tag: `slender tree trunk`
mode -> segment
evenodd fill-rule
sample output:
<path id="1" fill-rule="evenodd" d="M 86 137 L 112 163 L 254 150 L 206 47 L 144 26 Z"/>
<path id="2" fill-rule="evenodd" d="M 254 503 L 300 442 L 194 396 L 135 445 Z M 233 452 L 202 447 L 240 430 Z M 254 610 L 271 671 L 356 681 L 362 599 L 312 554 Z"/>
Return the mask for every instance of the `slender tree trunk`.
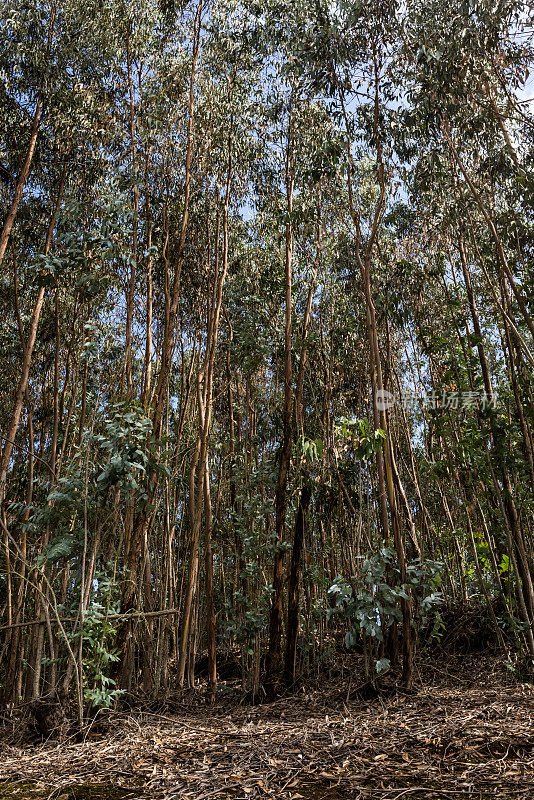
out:
<path id="1" fill-rule="evenodd" d="M 5 497 L 5 489 L 8 469 L 19 424 L 28 382 L 39 321 L 45 294 L 45 287 L 40 287 L 30 322 L 26 344 L 24 348 L 20 379 L 16 390 L 13 408 L 10 421 L 6 433 L 5 442 L 0 461 L 0 507 Z M 56 219 L 62 200 L 67 168 L 65 161 L 61 175 L 56 203 L 49 222 L 45 243 L 44 251 L 45 255 L 48 253 L 52 239 Z"/>
<path id="2" fill-rule="evenodd" d="M 275 508 L 276 548 L 274 556 L 273 587 L 269 624 L 269 643 L 265 689 L 269 698 L 276 696 L 280 677 L 283 615 L 284 554 L 282 547 L 285 538 L 288 476 L 291 456 L 292 436 L 291 424 L 292 406 L 292 288 L 293 238 L 292 222 L 294 175 L 293 177 L 292 130 L 293 121 L 290 115 L 289 129 L 286 156 L 286 199 L 288 219 L 285 232 L 285 306 L 283 430 L 275 497 Z"/>
<path id="3" fill-rule="evenodd" d="M 294 682 L 295 678 L 299 616 L 299 572 L 304 539 L 305 518 L 311 500 L 311 488 L 307 483 L 301 490 L 296 520 L 288 587 L 288 601 L 286 650 L 284 675 L 286 683 L 290 684 Z"/>
<path id="4" fill-rule="evenodd" d="M 197 64 L 200 47 L 200 31 L 202 15 L 203 0 L 199 0 L 194 20 L 192 64 L 189 79 L 188 122 L 187 126 L 183 209 L 177 246 L 175 266 L 173 279 L 166 292 L 166 310 L 164 328 L 161 346 L 161 360 L 159 373 L 154 393 L 154 409 L 152 417 L 152 434 L 155 440 L 160 440 L 167 399 L 169 379 L 172 365 L 177 314 L 180 296 L 180 283 L 189 219 L 193 156 L 193 141 L 195 110 L 195 89 Z M 150 521 L 148 509 L 153 506 L 158 486 L 158 478 L 155 472 L 149 475 L 146 508 L 139 513 L 134 521 L 131 536 L 133 541 L 125 560 L 126 574 L 121 602 L 121 613 L 135 606 L 135 588 L 137 584 L 142 556 L 142 546 Z M 131 621 L 125 620 L 118 626 L 117 637 L 117 648 L 120 654 L 120 659 L 116 671 L 120 678 L 120 687 L 125 688 L 130 683 L 133 664 L 131 650 Z"/>

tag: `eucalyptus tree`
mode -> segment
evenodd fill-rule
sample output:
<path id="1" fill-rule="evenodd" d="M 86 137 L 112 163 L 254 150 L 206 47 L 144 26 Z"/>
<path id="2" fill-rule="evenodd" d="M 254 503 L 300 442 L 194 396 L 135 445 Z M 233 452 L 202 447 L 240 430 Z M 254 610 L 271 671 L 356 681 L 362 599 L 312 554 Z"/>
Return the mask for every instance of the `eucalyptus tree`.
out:
<path id="1" fill-rule="evenodd" d="M 72 167 L 79 158 L 92 160 L 100 126 L 109 106 L 107 77 L 117 55 L 117 41 L 107 24 L 97 16 L 89 31 L 83 6 L 76 3 L 63 4 L 61 8 L 54 2 L 29 7 L 21 4 L 6 10 L 2 49 L 4 85 L 2 100 L 4 107 L 2 137 L 5 149 L 5 219 L 0 239 L 0 264 L 4 259 L 17 216 L 24 212 L 24 206 L 48 205 L 46 233 L 42 243 L 33 242 L 33 255 L 48 254 L 52 241 L 56 218 L 61 205 L 65 184 L 71 179 Z M 31 300 L 33 310 L 21 309 L 22 317 L 28 316 L 28 330 L 24 332 L 23 351 L 11 418 L 6 433 L 0 468 L 0 496 L 4 496 L 6 475 L 21 415 L 45 292 L 44 283 Z M 87 50 L 100 53 L 97 65 L 78 46 L 72 32 L 87 29 Z M 16 269 L 17 243 L 12 241 L 12 268 Z M 30 174 L 30 168 L 36 160 L 39 166 Z"/>
<path id="2" fill-rule="evenodd" d="M 0 595 L 3 699 L 10 703 L 42 693 L 73 692 L 81 717 L 85 706 L 117 703 L 124 691 L 154 694 L 195 686 L 195 671 L 206 653 L 209 700 L 213 699 L 223 656 L 238 657 L 245 689 L 272 695 L 319 661 L 340 631 L 349 647 L 361 643 L 365 676 L 395 666 L 402 625 L 403 679 L 410 683 L 413 648 L 442 592 L 453 602 L 481 596 L 499 644 L 509 646 L 511 629 L 525 651 L 533 653 L 532 512 L 534 506 L 531 114 L 519 98 L 530 56 L 527 9 L 518 3 L 461 2 L 453 11 L 439 0 L 400 6 L 386 0 L 364 5 L 192 1 L 180 7 L 148 1 L 28 6 L 21 0 L 9 7 L 1 37 L 1 297 L 6 319 L 0 337 L 3 358 Z M 458 407 L 425 403 L 427 393 L 457 397 Z M 406 408 L 400 398 L 416 393 L 424 401 Z M 462 402 L 485 395 L 489 408 Z M 378 401 L 393 394 L 398 402 L 388 409 Z"/>
<path id="3" fill-rule="evenodd" d="M 345 184 L 343 201 L 354 242 L 352 250 L 359 270 L 362 291 L 364 295 L 367 332 L 370 350 L 370 380 L 374 428 L 385 432 L 384 448 L 377 448 L 376 457 L 378 478 L 377 505 L 384 541 L 388 543 L 392 527 L 402 581 L 405 577 L 405 550 L 401 509 L 411 519 L 406 496 L 396 464 L 392 441 L 388 431 L 388 410 L 381 407 L 380 399 L 385 388 L 373 285 L 383 218 L 392 194 L 394 164 L 388 149 L 389 121 L 394 103 L 400 101 L 391 74 L 391 65 L 398 50 L 398 10 L 395 4 L 383 2 L 365 8 L 360 5 L 335 9 L 319 5 L 316 14 L 316 35 L 303 41 L 302 50 L 309 63 L 314 82 L 331 98 L 331 113 L 338 119 L 343 135 L 343 152 L 342 168 Z M 404 680 L 408 685 L 411 680 L 412 658 L 410 601 L 408 594 L 403 601 Z M 334 146 L 333 155 L 339 160 L 339 155 Z"/>
<path id="4" fill-rule="evenodd" d="M 525 78 L 530 53 L 527 40 L 523 42 L 514 35 L 528 25 L 528 11 L 522 3 L 479 3 L 462 4 L 453 14 L 440 3 L 412 6 L 407 17 L 405 41 L 406 86 L 409 106 L 403 114 L 410 143 L 405 154 L 412 158 L 414 145 L 419 150 L 409 184 L 443 221 L 442 245 L 463 278 L 469 312 L 467 352 L 476 350 L 483 389 L 493 406 L 499 365 L 487 356 L 493 347 L 488 340 L 496 334 L 503 337 L 502 355 L 513 376 L 517 370 L 515 359 L 527 385 L 531 383 L 533 329 L 528 294 L 529 271 L 516 231 L 529 228 L 520 199 L 531 182 L 528 166 L 522 166 L 520 152 L 512 140 L 521 141 L 521 130 L 528 118 L 518 105 L 516 91 Z M 489 481 L 496 496 L 516 573 L 520 614 L 528 628 L 528 644 L 532 655 L 532 586 L 529 524 L 518 511 L 518 488 L 512 476 L 518 467 L 512 464 L 506 442 L 514 439 L 513 428 L 505 425 L 498 406 L 478 422 L 491 436 L 491 459 L 481 440 L 478 445 L 486 454 Z M 532 485 L 532 434 L 514 376 L 517 423 L 523 443 L 525 480 Z M 479 283 L 494 311 L 483 330 L 475 285 Z M 507 402 L 508 388 L 503 389 L 501 407 Z"/>

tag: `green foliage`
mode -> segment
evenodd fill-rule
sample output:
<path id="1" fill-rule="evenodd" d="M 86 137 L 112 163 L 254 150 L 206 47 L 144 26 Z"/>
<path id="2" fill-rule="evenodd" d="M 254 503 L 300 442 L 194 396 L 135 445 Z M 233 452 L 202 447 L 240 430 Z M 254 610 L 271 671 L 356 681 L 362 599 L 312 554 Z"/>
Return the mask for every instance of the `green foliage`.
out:
<path id="1" fill-rule="evenodd" d="M 334 605 L 328 609 L 327 615 L 328 619 L 340 618 L 350 627 L 345 636 L 345 646 L 349 649 L 355 645 L 362 633 L 379 642 L 384 642 L 384 631 L 394 623 L 402 621 L 401 601 L 411 597 L 417 604 L 418 615 L 421 623 L 425 622 L 430 612 L 443 601 L 443 595 L 436 589 L 441 583 L 442 566 L 439 562 L 418 560 L 406 565 L 406 583 L 400 583 L 400 575 L 394 551 L 383 547 L 378 553 L 369 555 L 364 558 L 360 574 L 352 578 L 350 583 L 339 576 L 327 591 Z M 377 672 L 381 672 L 388 668 L 387 659 L 382 659 L 376 663 Z"/>
<path id="2" fill-rule="evenodd" d="M 115 620 L 109 620 L 107 615 L 119 611 L 118 577 L 109 565 L 104 569 L 96 572 L 93 584 L 96 588 L 90 607 L 84 615 L 82 641 L 84 684 L 84 697 L 94 708 L 111 706 L 124 691 L 116 687 L 115 682 L 109 675 L 111 665 L 119 660 L 119 654 L 114 644 L 117 631 Z M 74 641 L 79 644 L 80 634 L 76 634 Z"/>
<path id="3" fill-rule="evenodd" d="M 146 473 L 149 460 L 149 456 L 146 452 L 152 426 L 150 420 L 137 409 L 120 404 L 112 411 L 109 418 L 104 421 L 104 433 L 95 435 L 95 441 L 99 447 L 109 458 L 104 468 L 96 477 L 97 490 L 103 493 L 112 488 L 116 488 L 126 492 L 132 492 L 138 490 L 140 477 Z"/>
<path id="4" fill-rule="evenodd" d="M 364 461 L 368 461 L 381 449 L 386 436 L 385 432 L 382 429 L 372 430 L 367 420 L 363 419 L 353 419 L 342 417 L 336 421 L 335 430 L 337 436 L 349 441 L 353 448 L 354 453 L 357 459 Z"/>
<path id="5" fill-rule="evenodd" d="M 323 441 L 319 438 L 315 440 L 306 437 L 302 434 L 297 441 L 294 446 L 295 453 L 300 456 L 302 456 L 310 465 L 321 459 L 323 453 L 324 447 Z"/>

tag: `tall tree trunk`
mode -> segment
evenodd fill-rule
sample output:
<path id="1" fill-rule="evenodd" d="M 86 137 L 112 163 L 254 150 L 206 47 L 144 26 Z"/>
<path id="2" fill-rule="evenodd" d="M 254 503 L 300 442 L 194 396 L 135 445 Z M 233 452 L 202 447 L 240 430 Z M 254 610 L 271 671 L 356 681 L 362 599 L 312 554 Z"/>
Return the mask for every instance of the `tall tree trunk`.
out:
<path id="1" fill-rule="evenodd" d="M 288 601 L 285 666 L 284 675 L 286 683 L 290 684 L 294 682 L 296 662 L 298 629 L 299 623 L 299 572 L 304 539 L 305 519 L 311 497 L 311 488 L 309 484 L 305 484 L 301 490 L 296 520 L 288 587 Z"/>
<path id="2" fill-rule="evenodd" d="M 155 440 L 160 440 L 168 392 L 168 388 L 174 347 L 176 323 L 180 294 L 180 283 L 189 219 L 193 155 L 193 141 L 195 110 L 195 91 L 197 64 L 200 47 L 200 34 L 203 4 L 203 0 L 199 0 L 194 20 L 192 61 L 189 80 L 188 119 L 187 126 L 183 210 L 181 219 L 173 279 L 166 292 L 166 311 L 163 335 L 161 345 L 161 363 L 154 396 L 154 409 L 152 417 L 152 434 Z M 135 518 L 131 535 L 132 541 L 125 559 L 126 575 L 123 586 L 121 602 L 121 614 L 136 607 L 136 590 L 140 576 L 139 571 L 142 561 L 142 544 L 146 537 L 150 522 L 149 508 L 153 507 L 158 485 L 158 474 L 154 471 L 148 478 L 148 498 L 144 508 Z M 124 689 L 130 683 L 133 664 L 130 652 L 132 645 L 132 624 L 130 620 L 123 620 L 118 627 L 116 643 L 120 658 L 115 670 L 119 678 L 119 686 Z"/>
<path id="3" fill-rule="evenodd" d="M 285 320 L 284 343 L 284 383 L 283 428 L 278 474 L 275 495 L 275 514 L 276 548 L 274 556 L 273 583 L 272 599 L 269 622 L 269 643 L 265 689 L 268 696 L 273 698 L 277 693 L 280 678 L 283 614 L 284 553 L 282 547 L 285 538 L 287 499 L 287 486 L 291 455 L 292 436 L 291 416 L 292 412 L 292 292 L 293 232 L 292 222 L 294 179 L 293 170 L 292 135 L 293 120 L 290 109 L 290 115 L 285 168 L 287 219 L 285 229 Z"/>
<path id="4" fill-rule="evenodd" d="M 20 419 L 28 382 L 39 321 L 45 294 L 45 289 L 43 285 L 39 290 L 30 322 L 28 334 L 23 352 L 23 356 L 20 379 L 16 390 L 13 408 L 10 421 L 6 433 L 5 442 L 0 461 L 0 507 L 5 497 L 5 489 L 7 474 Z M 51 244 L 56 219 L 62 200 L 67 168 L 66 160 L 62 170 L 56 203 L 49 222 L 44 249 L 45 256 L 47 255 Z"/>

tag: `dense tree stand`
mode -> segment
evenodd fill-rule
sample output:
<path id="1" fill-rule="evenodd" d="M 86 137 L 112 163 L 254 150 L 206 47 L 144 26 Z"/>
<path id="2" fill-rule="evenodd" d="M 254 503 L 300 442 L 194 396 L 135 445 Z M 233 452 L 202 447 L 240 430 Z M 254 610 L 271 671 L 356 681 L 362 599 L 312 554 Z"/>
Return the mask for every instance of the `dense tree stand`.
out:
<path id="1" fill-rule="evenodd" d="M 166 799 L 228 795 L 311 797 L 376 792 L 385 800 L 416 800 L 418 792 L 504 796 L 510 774 L 519 782 L 513 798 L 529 787 L 526 747 L 490 686 L 507 697 L 513 713 L 530 732 L 528 713 L 520 707 L 521 681 L 534 681 L 534 112 L 530 73 L 534 59 L 534 10 L 523 0 L 325 2 L 312 0 L 127 0 L 8 0 L 0 29 L 0 726 L 5 726 L 9 776 L 25 713 L 29 746 L 57 732 L 63 743 L 53 769 L 81 757 L 77 739 L 100 735 L 109 720 L 110 768 L 117 777 L 122 736 L 144 790 Z M 491 670 L 506 664 L 515 687 L 500 674 L 489 686 L 468 654 L 476 649 L 492 651 Z M 449 647 L 459 655 L 452 672 L 466 691 L 465 707 L 448 676 L 440 688 L 437 670 Z M 481 692 L 504 726 L 501 740 L 476 706 L 474 666 Z M 171 757 L 155 731 L 160 723 L 178 755 Z M 207 752 L 204 775 L 188 746 Z M 246 714 L 260 724 L 257 741 L 245 724 Z M 105 754 L 94 745 L 96 780 Z M 426 696 L 431 732 L 423 744 Z M 460 732 L 462 719 L 468 729 L 474 758 Z M 132 756 L 134 725 L 141 738 Z"/>

